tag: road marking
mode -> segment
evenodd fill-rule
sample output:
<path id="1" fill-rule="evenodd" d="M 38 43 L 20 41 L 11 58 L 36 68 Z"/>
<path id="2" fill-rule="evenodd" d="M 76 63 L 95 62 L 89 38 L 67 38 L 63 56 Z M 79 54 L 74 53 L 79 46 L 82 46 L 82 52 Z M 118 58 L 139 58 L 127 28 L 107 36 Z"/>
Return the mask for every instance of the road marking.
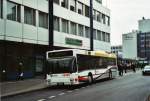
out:
<path id="1" fill-rule="evenodd" d="M 72 91 L 66 91 L 69 93 L 74 92 Z"/>
<path id="2" fill-rule="evenodd" d="M 66 93 L 61 93 L 57 95 L 61 95 L 60 96 L 65 94 Z"/>
<path id="3" fill-rule="evenodd" d="M 38 99 L 40 100 L 36 100 L 39 101 L 45 101 L 47 99 Z"/>
<path id="4" fill-rule="evenodd" d="M 51 96 L 47 98 L 52 99 L 56 97 L 57 96 Z"/>

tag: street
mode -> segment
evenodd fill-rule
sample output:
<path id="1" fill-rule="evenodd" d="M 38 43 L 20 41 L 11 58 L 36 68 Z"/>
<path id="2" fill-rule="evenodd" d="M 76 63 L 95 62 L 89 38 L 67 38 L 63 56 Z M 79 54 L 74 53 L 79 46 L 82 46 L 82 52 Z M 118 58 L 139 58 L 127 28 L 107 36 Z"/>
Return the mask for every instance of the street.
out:
<path id="1" fill-rule="evenodd" d="M 52 88 L 48 88 L 38 91 L 32 92 L 14 96 L 3 98 L 2 101 L 147 101 L 148 96 L 150 96 L 150 76 L 143 76 L 141 75 L 141 71 L 140 71 L 136 73 L 129 73 L 126 75 L 122 77 L 117 77 L 116 79 L 110 80 L 102 80 L 91 85 L 83 85 L 78 87 L 70 88 L 64 87 Z"/>

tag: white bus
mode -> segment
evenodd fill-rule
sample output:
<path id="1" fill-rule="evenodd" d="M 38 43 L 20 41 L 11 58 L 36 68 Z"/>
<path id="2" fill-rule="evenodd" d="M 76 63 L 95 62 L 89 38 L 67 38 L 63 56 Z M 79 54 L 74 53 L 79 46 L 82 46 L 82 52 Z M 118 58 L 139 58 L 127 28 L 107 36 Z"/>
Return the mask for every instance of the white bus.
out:
<path id="1" fill-rule="evenodd" d="M 115 55 L 113 54 L 107 53 L 103 51 L 90 51 L 75 49 L 68 49 L 64 50 L 61 50 L 49 51 L 46 53 L 47 63 L 47 74 L 46 78 L 48 86 L 49 85 L 77 85 L 85 82 L 92 83 L 93 81 L 105 78 L 115 78 L 115 77 L 117 74 L 117 59 Z"/>

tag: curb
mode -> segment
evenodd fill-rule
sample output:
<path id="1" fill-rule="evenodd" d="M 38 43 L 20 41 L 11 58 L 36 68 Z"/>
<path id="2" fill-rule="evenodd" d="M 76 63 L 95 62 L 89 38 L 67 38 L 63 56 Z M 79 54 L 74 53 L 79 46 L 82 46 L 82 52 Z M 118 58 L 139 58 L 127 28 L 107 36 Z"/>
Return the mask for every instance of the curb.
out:
<path id="1" fill-rule="evenodd" d="M 12 93 L 8 93 L 0 96 L 2 98 L 4 98 L 18 95 L 27 93 L 32 92 L 38 91 L 44 89 L 48 88 L 48 86 L 42 86 L 44 87 L 35 88 L 31 88 L 24 90 L 17 91 Z"/>

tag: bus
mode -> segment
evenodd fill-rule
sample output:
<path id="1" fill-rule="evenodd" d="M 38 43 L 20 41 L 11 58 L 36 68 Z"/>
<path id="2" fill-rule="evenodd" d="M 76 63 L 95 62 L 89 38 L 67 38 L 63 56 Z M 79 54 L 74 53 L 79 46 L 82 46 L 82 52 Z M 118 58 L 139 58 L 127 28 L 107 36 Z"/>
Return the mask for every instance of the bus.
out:
<path id="1" fill-rule="evenodd" d="M 102 51 L 91 51 L 76 49 L 64 49 L 66 50 L 61 50 L 49 51 L 46 53 L 47 65 L 47 69 L 46 80 L 48 85 L 78 85 L 82 83 L 88 82 L 90 84 L 95 81 L 100 79 L 109 78 L 111 79 L 116 77 L 117 73 L 117 59 L 116 55 Z"/>

